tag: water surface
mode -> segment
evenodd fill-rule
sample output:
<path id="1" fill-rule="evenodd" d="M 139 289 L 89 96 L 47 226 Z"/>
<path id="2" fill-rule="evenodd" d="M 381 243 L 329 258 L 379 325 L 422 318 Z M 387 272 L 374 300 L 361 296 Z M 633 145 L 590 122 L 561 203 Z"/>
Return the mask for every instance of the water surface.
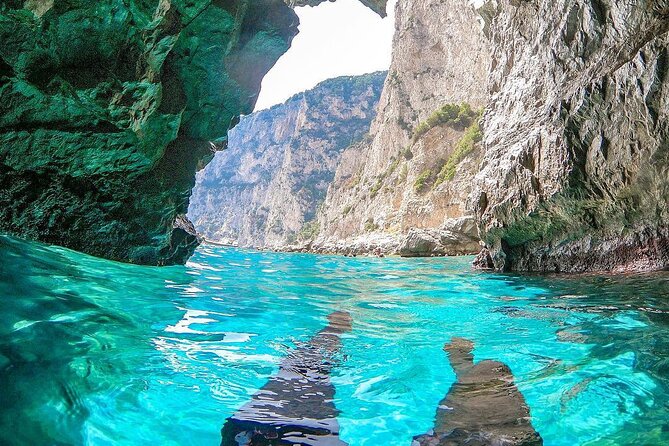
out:
<path id="1" fill-rule="evenodd" d="M 69 251 L 0 236 L 0 388 L 0 444 L 15 445 L 218 445 L 222 426 L 277 370 L 282 357 L 326 326 L 328 313 L 343 309 L 353 316 L 353 330 L 343 336 L 343 355 L 333 373 L 342 439 L 353 446 L 410 445 L 413 437 L 431 429 L 436 408 L 456 378 L 441 347 L 455 335 L 475 341 L 475 360 L 493 359 L 508 364 L 530 407 L 534 425 L 548 446 L 669 444 L 669 273 L 638 276 L 525 277 L 472 272 L 469 258 L 439 259 L 379 259 L 267 253 L 203 246 L 185 267 L 155 268 L 118 264 Z"/>

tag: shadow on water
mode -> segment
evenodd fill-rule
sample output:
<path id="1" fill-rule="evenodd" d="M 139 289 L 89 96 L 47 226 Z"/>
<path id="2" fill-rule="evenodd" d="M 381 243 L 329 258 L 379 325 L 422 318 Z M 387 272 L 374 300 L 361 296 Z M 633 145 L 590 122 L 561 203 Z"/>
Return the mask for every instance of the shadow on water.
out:
<path id="1" fill-rule="evenodd" d="M 356 446 L 409 446 L 414 436 L 430 431 L 445 432 L 454 419 L 444 407 L 477 400 L 464 391 L 499 384 L 513 395 L 503 412 L 522 420 L 529 405 L 532 424 L 547 446 L 612 446 L 669 444 L 669 274 L 638 276 L 521 277 L 471 272 L 468 259 L 365 259 L 261 253 L 202 247 L 186 267 L 152 268 L 117 264 L 68 251 L 0 236 L 0 387 L 0 445 L 135 445 L 196 446 L 221 443 L 221 425 L 242 443 L 260 432 L 259 440 L 276 435 L 265 428 L 273 416 L 299 433 L 301 427 L 318 425 L 321 437 Z M 458 337 L 473 341 L 475 375 L 456 376 L 441 350 L 445 342 Z M 325 316 L 339 309 L 353 318 L 352 330 L 336 336 L 324 324 Z M 277 393 L 300 405 L 283 404 L 265 411 Z M 309 379 L 296 386 L 292 377 L 306 374 Z M 277 439 L 288 433 L 275 428 Z"/>
<path id="2" fill-rule="evenodd" d="M 593 444 L 610 446 L 642 444 L 669 444 L 669 378 L 669 271 L 640 274 L 533 275 L 527 276 L 501 275 L 497 277 L 519 290 L 532 287 L 546 291 L 532 306 L 515 306 L 513 297 L 506 297 L 504 306 L 496 309 L 512 318 L 534 319 L 545 317 L 544 311 L 562 311 L 579 317 L 556 324 L 556 338 L 567 345 L 580 345 L 589 347 L 588 357 L 579 362 L 570 364 L 559 360 L 553 362 L 542 372 L 533 377 L 534 382 L 565 379 L 569 376 L 577 377 L 576 382 L 563 392 L 556 406 L 561 414 L 566 414 L 576 406 L 585 404 L 592 413 L 583 415 L 584 421 L 596 426 L 595 417 L 609 405 L 617 405 L 620 413 L 627 417 L 613 434 L 605 435 Z M 618 375 L 619 367 L 630 367 L 632 376 L 638 377 L 638 382 Z M 595 395 L 601 400 L 588 402 L 584 396 L 588 393 Z M 592 363 L 610 364 L 611 367 L 591 367 Z"/>

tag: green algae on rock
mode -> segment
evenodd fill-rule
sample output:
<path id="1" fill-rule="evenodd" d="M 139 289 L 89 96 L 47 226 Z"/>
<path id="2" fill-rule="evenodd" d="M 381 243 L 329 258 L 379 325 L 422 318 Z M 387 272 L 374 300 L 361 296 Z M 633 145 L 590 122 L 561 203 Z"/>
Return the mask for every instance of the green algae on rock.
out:
<path id="1" fill-rule="evenodd" d="M 163 265 L 185 262 L 199 242 L 185 215 L 196 171 L 209 161 L 213 150 L 225 147 L 228 132 L 241 114 L 252 111 L 264 75 L 286 50 L 297 31 L 297 17 L 282 0 L 205 1 L 157 0 L 107 1 L 71 0 L 53 2 L 9 1 L 0 6 L 0 231 L 61 245 L 110 259 L 146 264 Z"/>

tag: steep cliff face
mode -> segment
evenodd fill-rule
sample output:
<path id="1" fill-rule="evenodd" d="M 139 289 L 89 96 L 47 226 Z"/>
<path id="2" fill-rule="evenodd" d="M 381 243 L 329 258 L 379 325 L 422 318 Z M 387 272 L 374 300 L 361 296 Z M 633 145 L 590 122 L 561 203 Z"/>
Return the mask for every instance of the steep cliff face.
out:
<path id="1" fill-rule="evenodd" d="M 256 247 L 279 247 L 307 238 L 318 229 L 315 217 L 318 206 L 322 203 L 343 150 L 366 135 L 376 111 L 386 72 L 360 76 L 331 79 L 304 93 L 296 95 L 283 104 L 244 117 L 236 128 L 231 131 L 228 149 L 217 154 L 213 161 L 200 173 L 191 200 L 189 215 L 197 228 L 207 239 Z"/>
<path id="2" fill-rule="evenodd" d="M 665 0 L 521 1 L 502 0 L 485 5 L 486 29 L 494 47 L 491 77 L 492 100 L 484 118 L 485 156 L 472 200 L 495 267 L 502 269 L 570 272 L 625 269 L 656 269 L 669 267 L 669 2 Z"/>
<path id="3" fill-rule="evenodd" d="M 194 1 L 168 0 L 111 0 L 23 1 L 9 0 L 0 5 L 0 230 L 68 247 L 112 259 L 149 264 L 184 263 L 198 242 L 185 215 L 196 169 L 211 158 L 212 150 L 225 146 L 227 129 L 234 125 L 239 114 L 252 111 L 263 75 L 288 48 L 296 31 L 297 18 L 282 0 Z"/>
<path id="4" fill-rule="evenodd" d="M 348 149 L 343 156 L 319 218 L 321 233 L 311 249 L 328 252 L 364 252 L 379 248 L 385 252 L 399 252 L 405 255 L 453 254 L 469 253 L 478 250 L 478 240 L 472 210 L 465 205 L 478 164 L 480 152 L 476 130 L 476 112 L 488 102 L 487 79 L 491 51 L 483 34 L 479 16 L 466 0 L 434 0 L 416 1 L 400 0 L 397 5 L 392 63 L 380 102 L 379 114 L 372 125 L 371 138 Z"/>

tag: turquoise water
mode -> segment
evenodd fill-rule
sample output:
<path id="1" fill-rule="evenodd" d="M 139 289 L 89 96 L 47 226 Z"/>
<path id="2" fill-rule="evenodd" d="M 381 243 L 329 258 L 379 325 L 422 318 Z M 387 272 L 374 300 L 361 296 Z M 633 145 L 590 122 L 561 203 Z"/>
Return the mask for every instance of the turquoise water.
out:
<path id="1" fill-rule="evenodd" d="M 328 313 L 345 309 L 353 316 L 353 330 L 343 336 L 343 359 L 333 373 L 342 439 L 353 446 L 410 446 L 412 437 L 431 429 L 436 408 L 455 379 L 442 348 L 454 335 L 475 341 L 474 360 L 493 359 L 509 364 L 530 407 L 534 425 L 548 446 L 669 444 L 669 274 L 622 277 L 525 277 L 472 272 L 469 258 L 415 260 L 354 258 L 255 252 L 203 246 L 185 267 L 151 268 L 113 263 L 69 251 L 0 236 L 0 292 L 3 308 L 0 319 L 0 445 L 89 445 L 219 445 L 222 423 L 268 380 L 288 352 L 324 327 Z"/>

